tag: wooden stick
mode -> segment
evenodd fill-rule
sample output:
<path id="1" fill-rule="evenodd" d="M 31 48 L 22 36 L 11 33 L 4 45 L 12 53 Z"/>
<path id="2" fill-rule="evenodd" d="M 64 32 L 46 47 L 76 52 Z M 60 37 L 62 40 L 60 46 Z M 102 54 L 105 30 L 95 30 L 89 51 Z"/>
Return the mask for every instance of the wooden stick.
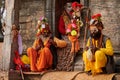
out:
<path id="1" fill-rule="evenodd" d="M 23 72 L 21 66 L 22 65 L 19 65 L 20 69 L 21 76 L 22 80 L 26 80 L 24 78 Z"/>
<path id="2" fill-rule="evenodd" d="M 90 20 L 88 20 L 90 9 L 88 7 L 87 9 L 86 22 L 85 28 L 84 37 L 83 48 L 83 52 L 85 51 L 86 41 L 87 33 L 88 29 L 87 31 L 88 27 L 88 21 Z M 84 65 L 84 62 L 81 64 Z M 84 67 L 83 65 L 83 69 L 84 71 Z"/>
<path id="3" fill-rule="evenodd" d="M 88 27 L 88 20 L 89 22 L 88 18 L 90 10 L 88 7 L 87 10 L 86 21 L 85 30 L 84 37 L 83 50 L 84 51 L 85 50 L 86 42 L 87 33 L 88 29 L 87 31 Z"/>

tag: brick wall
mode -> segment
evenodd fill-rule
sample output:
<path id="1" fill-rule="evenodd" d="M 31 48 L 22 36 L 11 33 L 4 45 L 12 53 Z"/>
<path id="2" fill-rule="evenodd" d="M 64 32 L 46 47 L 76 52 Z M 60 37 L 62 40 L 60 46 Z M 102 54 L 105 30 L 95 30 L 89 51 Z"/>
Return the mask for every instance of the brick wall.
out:
<path id="1" fill-rule="evenodd" d="M 104 27 L 103 33 L 107 35 L 111 38 L 114 49 L 115 50 L 119 50 L 120 46 L 120 7 L 119 3 L 120 5 L 120 0 L 90 0 L 90 6 L 92 14 L 99 13 L 103 14 L 102 15 L 102 19 L 105 29 Z"/>
<path id="2" fill-rule="evenodd" d="M 40 17 L 41 16 L 45 15 L 44 14 L 45 0 L 28 0 L 30 1 L 22 2 L 21 6 L 20 15 L 20 19 L 21 33 L 23 40 L 23 48 L 25 52 L 27 48 L 31 46 L 32 46 L 33 42 L 35 38 L 36 28 L 37 21 Z"/>

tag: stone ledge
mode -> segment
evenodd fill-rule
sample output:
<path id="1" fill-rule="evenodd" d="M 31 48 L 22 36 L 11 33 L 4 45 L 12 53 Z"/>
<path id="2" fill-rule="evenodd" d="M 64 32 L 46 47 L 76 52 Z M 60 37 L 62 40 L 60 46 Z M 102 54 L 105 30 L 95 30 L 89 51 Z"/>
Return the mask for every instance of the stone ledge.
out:
<path id="1" fill-rule="evenodd" d="M 47 71 L 45 72 L 23 72 L 24 76 L 25 79 L 23 80 L 119 80 L 120 78 L 120 73 L 106 74 L 101 74 L 93 76 L 92 75 L 90 76 L 86 75 L 86 73 L 79 71 L 69 71 L 71 72 L 63 71 Z M 12 78 L 9 78 L 9 80 L 21 80 L 21 78 L 20 71 L 14 71 L 10 72 L 11 76 L 8 76 Z M 8 80 L 8 79 L 4 78 L 4 80 Z M 6 72 L 5 74 L 7 74 Z"/>
<path id="2" fill-rule="evenodd" d="M 114 54 L 116 54 L 120 55 L 120 51 L 117 50 L 117 52 L 115 49 Z"/>

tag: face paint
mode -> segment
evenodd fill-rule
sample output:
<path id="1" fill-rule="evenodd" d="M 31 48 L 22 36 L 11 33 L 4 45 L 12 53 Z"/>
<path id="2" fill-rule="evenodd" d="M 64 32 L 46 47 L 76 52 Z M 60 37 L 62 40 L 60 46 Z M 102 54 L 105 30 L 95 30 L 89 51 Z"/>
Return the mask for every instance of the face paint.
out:
<path id="1" fill-rule="evenodd" d="M 71 10 L 72 12 L 72 8 L 71 3 L 67 3 L 66 6 L 66 11 L 70 12 Z"/>
<path id="2" fill-rule="evenodd" d="M 101 34 L 101 30 L 97 29 L 97 27 L 95 26 L 91 26 L 90 29 L 91 37 L 95 39 L 96 39 L 100 38 Z"/>
<path id="3" fill-rule="evenodd" d="M 41 27 L 44 28 L 45 28 L 45 24 L 42 24 Z"/>
<path id="4" fill-rule="evenodd" d="M 80 8 L 78 7 L 76 7 L 76 12 L 79 12 L 80 10 Z"/>
<path id="5" fill-rule="evenodd" d="M 43 32 L 43 36 L 46 37 L 50 36 L 49 35 L 48 32 Z"/>

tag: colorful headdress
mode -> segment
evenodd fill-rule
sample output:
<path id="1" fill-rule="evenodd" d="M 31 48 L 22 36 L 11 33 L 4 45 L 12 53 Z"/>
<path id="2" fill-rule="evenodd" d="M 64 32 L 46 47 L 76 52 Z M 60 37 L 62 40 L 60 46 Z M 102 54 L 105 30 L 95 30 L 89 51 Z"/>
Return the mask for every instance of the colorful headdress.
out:
<path id="1" fill-rule="evenodd" d="M 102 23 L 101 18 L 102 17 L 101 14 L 96 14 L 91 17 L 92 19 L 90 21 L 90 25 L 95 25 L 95 26 L 104 28 Z"/>
<path id="2" fill-rule="evenodd" d="M 92 19 L 101 20 L 101 14 L 96 14 L 92 16 Z"/>
<path id="3" fill-rule="evenodd" d="M 40 21 L 45 23 L 49 23 L 48 22 L 47 18 L 43 17 L 40 17 Z"/>
<path id="4" fill-rule="evenodd" d="M 38 21 L 39 26 L 37 31 L 37 35 L 38 37 L 41 33 L 42 34 L 46 32 L 49 33 L 50 32 L 50 28 L 49 27 L 47 18 L 43 17 L 41 17 Z"/>
<path id="5" fill-rule="evenodd" d="M 79 7 L 80 8 L 84 5 L 77 3 L 79 2 L 73 2 L 72 5 L 73 8 Z"/>

